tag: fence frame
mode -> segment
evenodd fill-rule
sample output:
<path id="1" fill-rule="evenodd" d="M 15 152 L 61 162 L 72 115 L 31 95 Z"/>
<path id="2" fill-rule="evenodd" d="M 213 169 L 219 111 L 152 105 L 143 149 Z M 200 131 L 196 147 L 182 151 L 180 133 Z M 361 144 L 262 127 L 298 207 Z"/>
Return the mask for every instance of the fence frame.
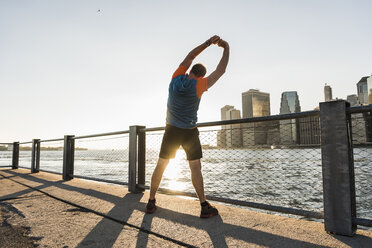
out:
<path id="1" fill-rule="evenodd" d="M 320 110 L 308 111 L 297 113 L 230 120 L 200 123 L 196 127 L 206 127 L 248 123 L 303 118 L 301 117 L 319 116 L 321 125 L 321 140 L 323 188 L 324 215 L 322 213 L 253 202 L 240 201 L 212 196 L 207 196 L 208 199 L 228 203 L 273 211 L 298 215 L 315 218 L 324 218 L 325 231 L 341 235 L 354 236 L 358 224 L 372 227 L 372 220 L 356 218 L 355 183 L 352 136 L 350 114 L 357 113 L 372 112 L 372 105 L 355 107 L 350 107 L 346 101 L 342 100 L 333 101 L 320 103 Z M 129 156 L 128 183 L 118 183 L 128 186 L 128 190 L 133 193 L 142 192 L 150 187 L 145 185 L 146 157 L 146 132 L 163 131 L 165 126 L 149 128 L 138 126 L 130 126 L 129 130 L 116 132 L 79 136 L 67 135 L 62 139 L 46 140 L 32 139 L 32 148 L 31 172 L 36 174 L 40 169 L 40 142 L 64 140 L 63 171 L 62 175 L 64 180 L 74 179 L 74 140 L 79 139 L 124 134 L 129 134 Z M 18 169 L 19 151 L 19 145 L 31 142 L 13 142 L 12 169 Z M 164 189 L 158 189 L 169 193 L 194 196 L 197 195 L 188 193 Z M 86 179 L 115 183 L 119 182 L 91 178 Z M 75 177 L 84 178 L 80 176 Z"/>

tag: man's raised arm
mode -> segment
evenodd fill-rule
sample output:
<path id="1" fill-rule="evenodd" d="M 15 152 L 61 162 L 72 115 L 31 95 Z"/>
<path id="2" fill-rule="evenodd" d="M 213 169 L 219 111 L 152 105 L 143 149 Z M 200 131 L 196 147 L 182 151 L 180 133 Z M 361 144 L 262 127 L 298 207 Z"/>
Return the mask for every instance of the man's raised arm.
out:
<path id="1" fill-rule="evenodd" d="M 219 46 L 224 48 L 223 55 L 215 71 L 213 72 L 207 77 L 208 81 L 208 88 L 209 88 L 214 85 L 221 76 L 225 73 L 229 58 L 229 52 L 230 54 L 229 48 L 229 44 L 225 41 L 221 39 L 217 42 L 218 46 Z"/>
<path id="2" fill-rule="evenodd" d="M 198 46 L 191 51 L 189 53 L 179 66 L 184 66 L 187 70 L 191 65 L 193 60 L 205 49 L 212 44 L 216 44 L 220 39 L 220 37 L 216 35 L 215 35 L 202 44 Z"/>

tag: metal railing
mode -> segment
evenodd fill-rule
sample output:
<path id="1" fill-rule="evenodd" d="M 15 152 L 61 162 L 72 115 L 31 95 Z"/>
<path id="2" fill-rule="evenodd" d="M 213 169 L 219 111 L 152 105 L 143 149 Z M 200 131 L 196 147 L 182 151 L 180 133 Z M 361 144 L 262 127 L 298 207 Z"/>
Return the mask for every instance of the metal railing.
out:
<path id="1" fill-rule="evenodd" d="M 74 176 L 80 178 L 94 180 L 111 183 L 127 185 L 128 183 L 125 177 L 128 173 L 128 161 L 129 131 L 123 131 L 119 132 L 116 132 L 92 135 L 73 137 L 75 145 L 74 164 Z"/>
<path id="2" fill-rule="evenodd" d="M 61 138 L 59 139 L 39 140 L 40 146 L 40 161 L 39 170 L 41 171 L 58 174 L 62 174 L 63 157 L 64 139 Z"/>
<path id="3" fill-rule="evenodd" d="M 358 112 L 353 111 L 351 115 L 352 131 L 353 153 L 354 157 L 355 179 L 356 209 L 357 217 L 360 218 L 372 220 L 372 117 L 371 112 L 367 112 L 365 108 Z"/>
<path id="4" fill-rule="evenodd" d="M 213 199 L 239 205 L 296 214 L 314 218 L 322 218 L 321 159 L 319 140 L 313 143 L 301 144 L 299 138 L 293 132 L 302 125 L 308 124 L 309 120 L 305 121 L 303 113 L 289 114 L 284 118 L 280 116 L 274 116 L 214 122 L 207 125 L 203 124 L 199 125 L 200 138 L 203 149 L 202 167 L 205 187 L 205 191 L 209 199 Z M 162 191 L 171 192 L 175 190 L 177 194 L 195 196 L 191 182 L 187 159 L 183 151 L 179 150 L 175 158 L 167 168 L 160 186 Z M 163 133 L 160 128 L 146 128 L 142 130 L 146 135 L 146 185 L 149 185 L 152 172 L 156 165 Z M 312 111 L 310 117 L 314 117 L 319 122 L 318 111 Z M 283 137 L 292 136 L 292 139 L 286 139 L 280 142 L 280 132 Z M 295 121 L 290 123 L 279 123 L 288 118 Z M 247 123 L 259 124 L 246 127 Z M 216 129 L 217 125 L 221 125 L 221 129 Z M 215 128 L 210 129 L 210 125 Z"/>
<path id="5" fill-rule="evenodd" d="M 202 123 L 198 124 L 199 135 L 203 149 L 202 167 L 207 199 L 238 205 L 321 219 L 324 218 L 327 231 L 349 235 L 355 232 L 354 225 L 372 226 L 371 187 L 371 143 L 369 139 L 371 127 L 369 120 L 372 106 L 348 107 L 346 101 L 336 101 L 321 104 L 321 110 L 289 114 Z M 148 128 L 141 126 L 131 126 L 129 130 L 82 136 L 66 136 L 62 139 L 41 140 L 19 143 L 19 167 L 30 168 L 23 165 L 28 164 L 33 172 L 46 171 L 61 174 L 67 180 L 76 177 L 112 183 L 128 185 L 129 191 L 136 192 L 149 188 L 151 175 L 156 165 L 165 126 Z M 196 197 L 190 178 L 188 164 L 184 153 L 181 148 L 165 171 L 160 191 Z M 346 205 L 345 212 L 349 213 L 343 226 L 351 225 L 348 230 L 339 230 L 333 225 L 340 212 L 330 213 L 332 209 L 332 196 Z M 350 148 L 338 156 L 344 158 L 339 164 L 335 155 L 340 144 Z M 333 130 L 338 130 L 338 135 L 332 135 Z M 328 171 L 332 171 L 332 177 L 327 176 Z M 334 197 L 339 191 L 344 194 Z M 352 142 L 348 141 L 348 136 L 352 137 Z M 344 185 L 345 177 L 349 183 Z M 342 166 L 334 171 L 335 166 Z M 350 189 L 345 194 L 344 189 Z"/>

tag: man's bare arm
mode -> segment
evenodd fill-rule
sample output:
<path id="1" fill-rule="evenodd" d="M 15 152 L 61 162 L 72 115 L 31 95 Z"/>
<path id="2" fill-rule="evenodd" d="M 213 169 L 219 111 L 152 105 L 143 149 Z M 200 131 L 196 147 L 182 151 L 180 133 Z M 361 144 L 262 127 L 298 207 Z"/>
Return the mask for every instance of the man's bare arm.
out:
<path id="1" fill-rule="evenodd" d="M 215 35 L 202 44 L 198 46 L 191 51 L 189 53 L 179 66 L 184 66 L 187 70 L 191 65 L 193 60 L 205 49 L 210 45 L 212 44 L 216 44 L 220 39 L 220 37 L 216 35 Z"/>
<path id="2" fill-rule="evenodd" d="M 225 41 L 221 39 L 217 42 L 218 46 L 219 46 L 224 48 L 223 55 L 215 71 L 214 71 L 207 77 L 208 81 L 208 88 L 212 87 L 223 74 L 225 73 L 226 69 L 229 59 L 229 55 L 230 51 L 229 48 L 229 44 Z"/>

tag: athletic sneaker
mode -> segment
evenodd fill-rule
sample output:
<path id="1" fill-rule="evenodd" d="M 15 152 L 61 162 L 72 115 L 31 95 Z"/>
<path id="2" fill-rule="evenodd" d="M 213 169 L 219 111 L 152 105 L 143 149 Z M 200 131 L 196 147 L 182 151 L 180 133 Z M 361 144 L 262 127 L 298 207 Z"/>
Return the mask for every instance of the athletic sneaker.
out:
<path id="1" fill-rule="evenodd" d="M 218 210 L 216 208 L 209 204 L 210 203 L 206 201 L 202 203 L 201 204 L 201 209 L 202 207 L 201 211 L 200 218 L 208 218 L 213 216 L 218 215 Z"/>
<path id="2" fill-rule="evenodd" d="M 149 199 L 147 204 L 146 207 L 146 213 L 150 213 L 148 214 L 154 213 L 157 208 L 155 204 L 156 203 L 156 199 L 151 200 Z"/>

